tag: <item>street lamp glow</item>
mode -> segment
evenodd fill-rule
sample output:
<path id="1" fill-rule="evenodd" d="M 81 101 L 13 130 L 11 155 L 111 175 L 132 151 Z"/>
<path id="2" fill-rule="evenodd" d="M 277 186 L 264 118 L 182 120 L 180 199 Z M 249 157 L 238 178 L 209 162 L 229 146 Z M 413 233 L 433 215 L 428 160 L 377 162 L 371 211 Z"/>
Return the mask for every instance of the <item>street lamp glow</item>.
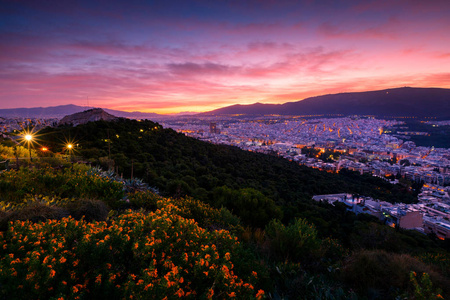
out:
<path id="1" fill-rule="evenodd" d="M 25 138 L 27 141 L 31 141 L 33 137 L 32 135 L 28 134 L 27 135 L 26 133 Z"/>
<path id="2" fill-rule="evenodd" d="M 68 144 L 67 147 L 69 150 L 73 148 L 73 145 L 72 144 Z"/>

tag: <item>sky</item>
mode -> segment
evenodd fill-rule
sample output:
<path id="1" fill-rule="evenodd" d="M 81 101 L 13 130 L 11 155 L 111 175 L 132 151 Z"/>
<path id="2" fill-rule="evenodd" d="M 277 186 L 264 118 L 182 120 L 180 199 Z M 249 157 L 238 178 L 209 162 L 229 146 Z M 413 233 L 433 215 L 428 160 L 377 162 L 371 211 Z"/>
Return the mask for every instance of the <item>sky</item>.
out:
<path id="1" fill-rule="evenodd" d="M 43 107 L 71 104 L 131 111 L 170 113 L 189 111 L 201 112 L 235 104 L 268 103 L 284 103 L 324 94 L 373 90 L 406 86 L 450 88 L 450 1 L 431 0 L 345 1 L 234 0 L 192 1 L 187 0 L 145 1 L 130 0 L 124 1 L 106 0 L 98 1 L 0 0 L 0 108 Z"/>

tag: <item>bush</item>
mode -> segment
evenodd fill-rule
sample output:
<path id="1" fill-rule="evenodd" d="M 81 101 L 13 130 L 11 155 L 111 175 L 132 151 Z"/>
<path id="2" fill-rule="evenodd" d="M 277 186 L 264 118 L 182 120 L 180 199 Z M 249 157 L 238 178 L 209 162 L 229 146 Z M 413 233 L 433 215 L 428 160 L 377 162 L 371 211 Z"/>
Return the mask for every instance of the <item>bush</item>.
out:
<path id="1" fill-rule="evenodd" d="M 278 261 L 307 262 L 316 256 L 320 245 L 320 240 L 317 236 L 317 232 L 314 226 L 308 223 L 303 219 L 296 219 L 293 223 L 287 226 L 283 225 L 280 220 L 273 220 L 267 225 L 265 230 L 269 249 L 269 256 Z"/>
<path id="2" fill-rule="evenodd" d="M 419 273 L 428 273 L 433 283 L 447 292 L 450 286 L 450 282 L 441 275 L 425 264 L 407 254 L 400 254 L 390 253 L 380 250 L 374 250 L 372 251 L 364 250 L 355 253 L 347 259 L 342 270 L 342 279 L 351 287 L 373 299 L 384 299 L 393 297 L 402 291 L 407 290 L 410 281 L 409 274 L 412 271 Z"/>
<path id="3" fill-rule="evenodd" d="M 68 211 L 72 217 L 78 220 L 84 217 L 85 220 L 89 222 L 96 221 L 106 221 L 110 210 L 102 201 L 98 200 L 86 199 L 81 200 L 74 200 L 70 202 L 67 206 Z"/>
<path id="4" fill-rule="evenodd" d="M 144 192 L 140 191 L 137 191 L 133 193 L 129 193 L 127 196 L 129 209 L 130 208 L 136 210 L 141 208 L 148 211 L 155 211 L 157 208 L 157 200 L 162 198 L 161 197 L 149 191 Z"/>

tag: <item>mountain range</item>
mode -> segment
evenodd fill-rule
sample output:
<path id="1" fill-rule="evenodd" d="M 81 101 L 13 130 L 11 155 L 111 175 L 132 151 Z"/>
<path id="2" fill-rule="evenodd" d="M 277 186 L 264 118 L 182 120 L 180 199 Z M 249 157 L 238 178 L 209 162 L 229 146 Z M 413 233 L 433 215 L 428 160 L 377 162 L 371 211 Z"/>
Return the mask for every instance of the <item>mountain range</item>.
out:
<path id="1" fill-rule="evenodd" d="M 325 95 L 308 98 L 300 101 L 281 104 L 263 104 L 259 103 L 248 105 L 235 105 L 204 113 L 202 115 L 242 114 L 259 115 L 277 114 L 280 115 L 371 115 L 379 117 L 417 117 L 422 118 L 427 117 L 450 118 L 450 89 L 434 88 L 418 88 L 405 87 L 401 88 L 362 92 L 344 93 Z"/>
<path id="2" fill-rule="evenodd" d="M 247 105 L 234 105 L 199 114 L 197 116 L 228 115 L 268 115 L 272 114 L 283 115 L 370 115 L 381 118 L 398 117 L 416 117 L 420 118 L 433 117 L 440 119 L 450 119 L 450 89 L 436 88 L 420 88 L 405 87 L 373 91 L 332 94 L 307 98 L 299 101 L 280 104 L 266 104 L 258 103 Z M 0 109 L 0 117 L 18 117 L 59 118 L 90 109 L 86 107 L 73 105 L 60 105 L 62 106 L 29 108 Z M 172 115 L 163 115 L 154 113 L 134 112 L 127 112 L 109 109 L 103 109 L 108 113 L 118 117 L 159 120 L 182 115 L 193 115 L 191 113 Z"/>

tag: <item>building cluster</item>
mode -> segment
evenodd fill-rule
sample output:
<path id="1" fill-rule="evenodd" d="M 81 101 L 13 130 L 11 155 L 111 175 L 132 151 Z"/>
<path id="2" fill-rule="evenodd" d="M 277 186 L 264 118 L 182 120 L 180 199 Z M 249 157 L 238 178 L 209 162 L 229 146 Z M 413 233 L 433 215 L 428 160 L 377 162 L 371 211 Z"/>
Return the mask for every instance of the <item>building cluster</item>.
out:
<path id="1" fill-rule="evenodd" d="M 333 204 L 336 202 L 344 203 L 350 210 L 357 214 L 362 213 L 371 214 L 392 227 L 397 227 L 405 229 L 412 229 L 428 234 L 433 233 L 440 239 L 450 239 L 450 186 L 445 187 L 425 184 L 421 192 L 418 197 L 418 203 L 414 204 L 406 204 L 400 203 L 394 204 L 374 199 L 370 197 L 357 196 L 349 194 L 339 194 L 317 195 L 312 198 L 317 201 L 324 201 Z"/>
<path id="2" fill-rule="evenodd" d="M 12 118 L 4 118 L 0 117 L 0 135 L 6 134 L 7 132 L 22 131 L 28 128 L 34 128 L 34 130 L 38 130 L 45 127 L 50 126 L 56 126 L 59 120 L 60 119 L 54 118 L 49 119 L 39 118 L 24 118 L 20 117 Z"/>

